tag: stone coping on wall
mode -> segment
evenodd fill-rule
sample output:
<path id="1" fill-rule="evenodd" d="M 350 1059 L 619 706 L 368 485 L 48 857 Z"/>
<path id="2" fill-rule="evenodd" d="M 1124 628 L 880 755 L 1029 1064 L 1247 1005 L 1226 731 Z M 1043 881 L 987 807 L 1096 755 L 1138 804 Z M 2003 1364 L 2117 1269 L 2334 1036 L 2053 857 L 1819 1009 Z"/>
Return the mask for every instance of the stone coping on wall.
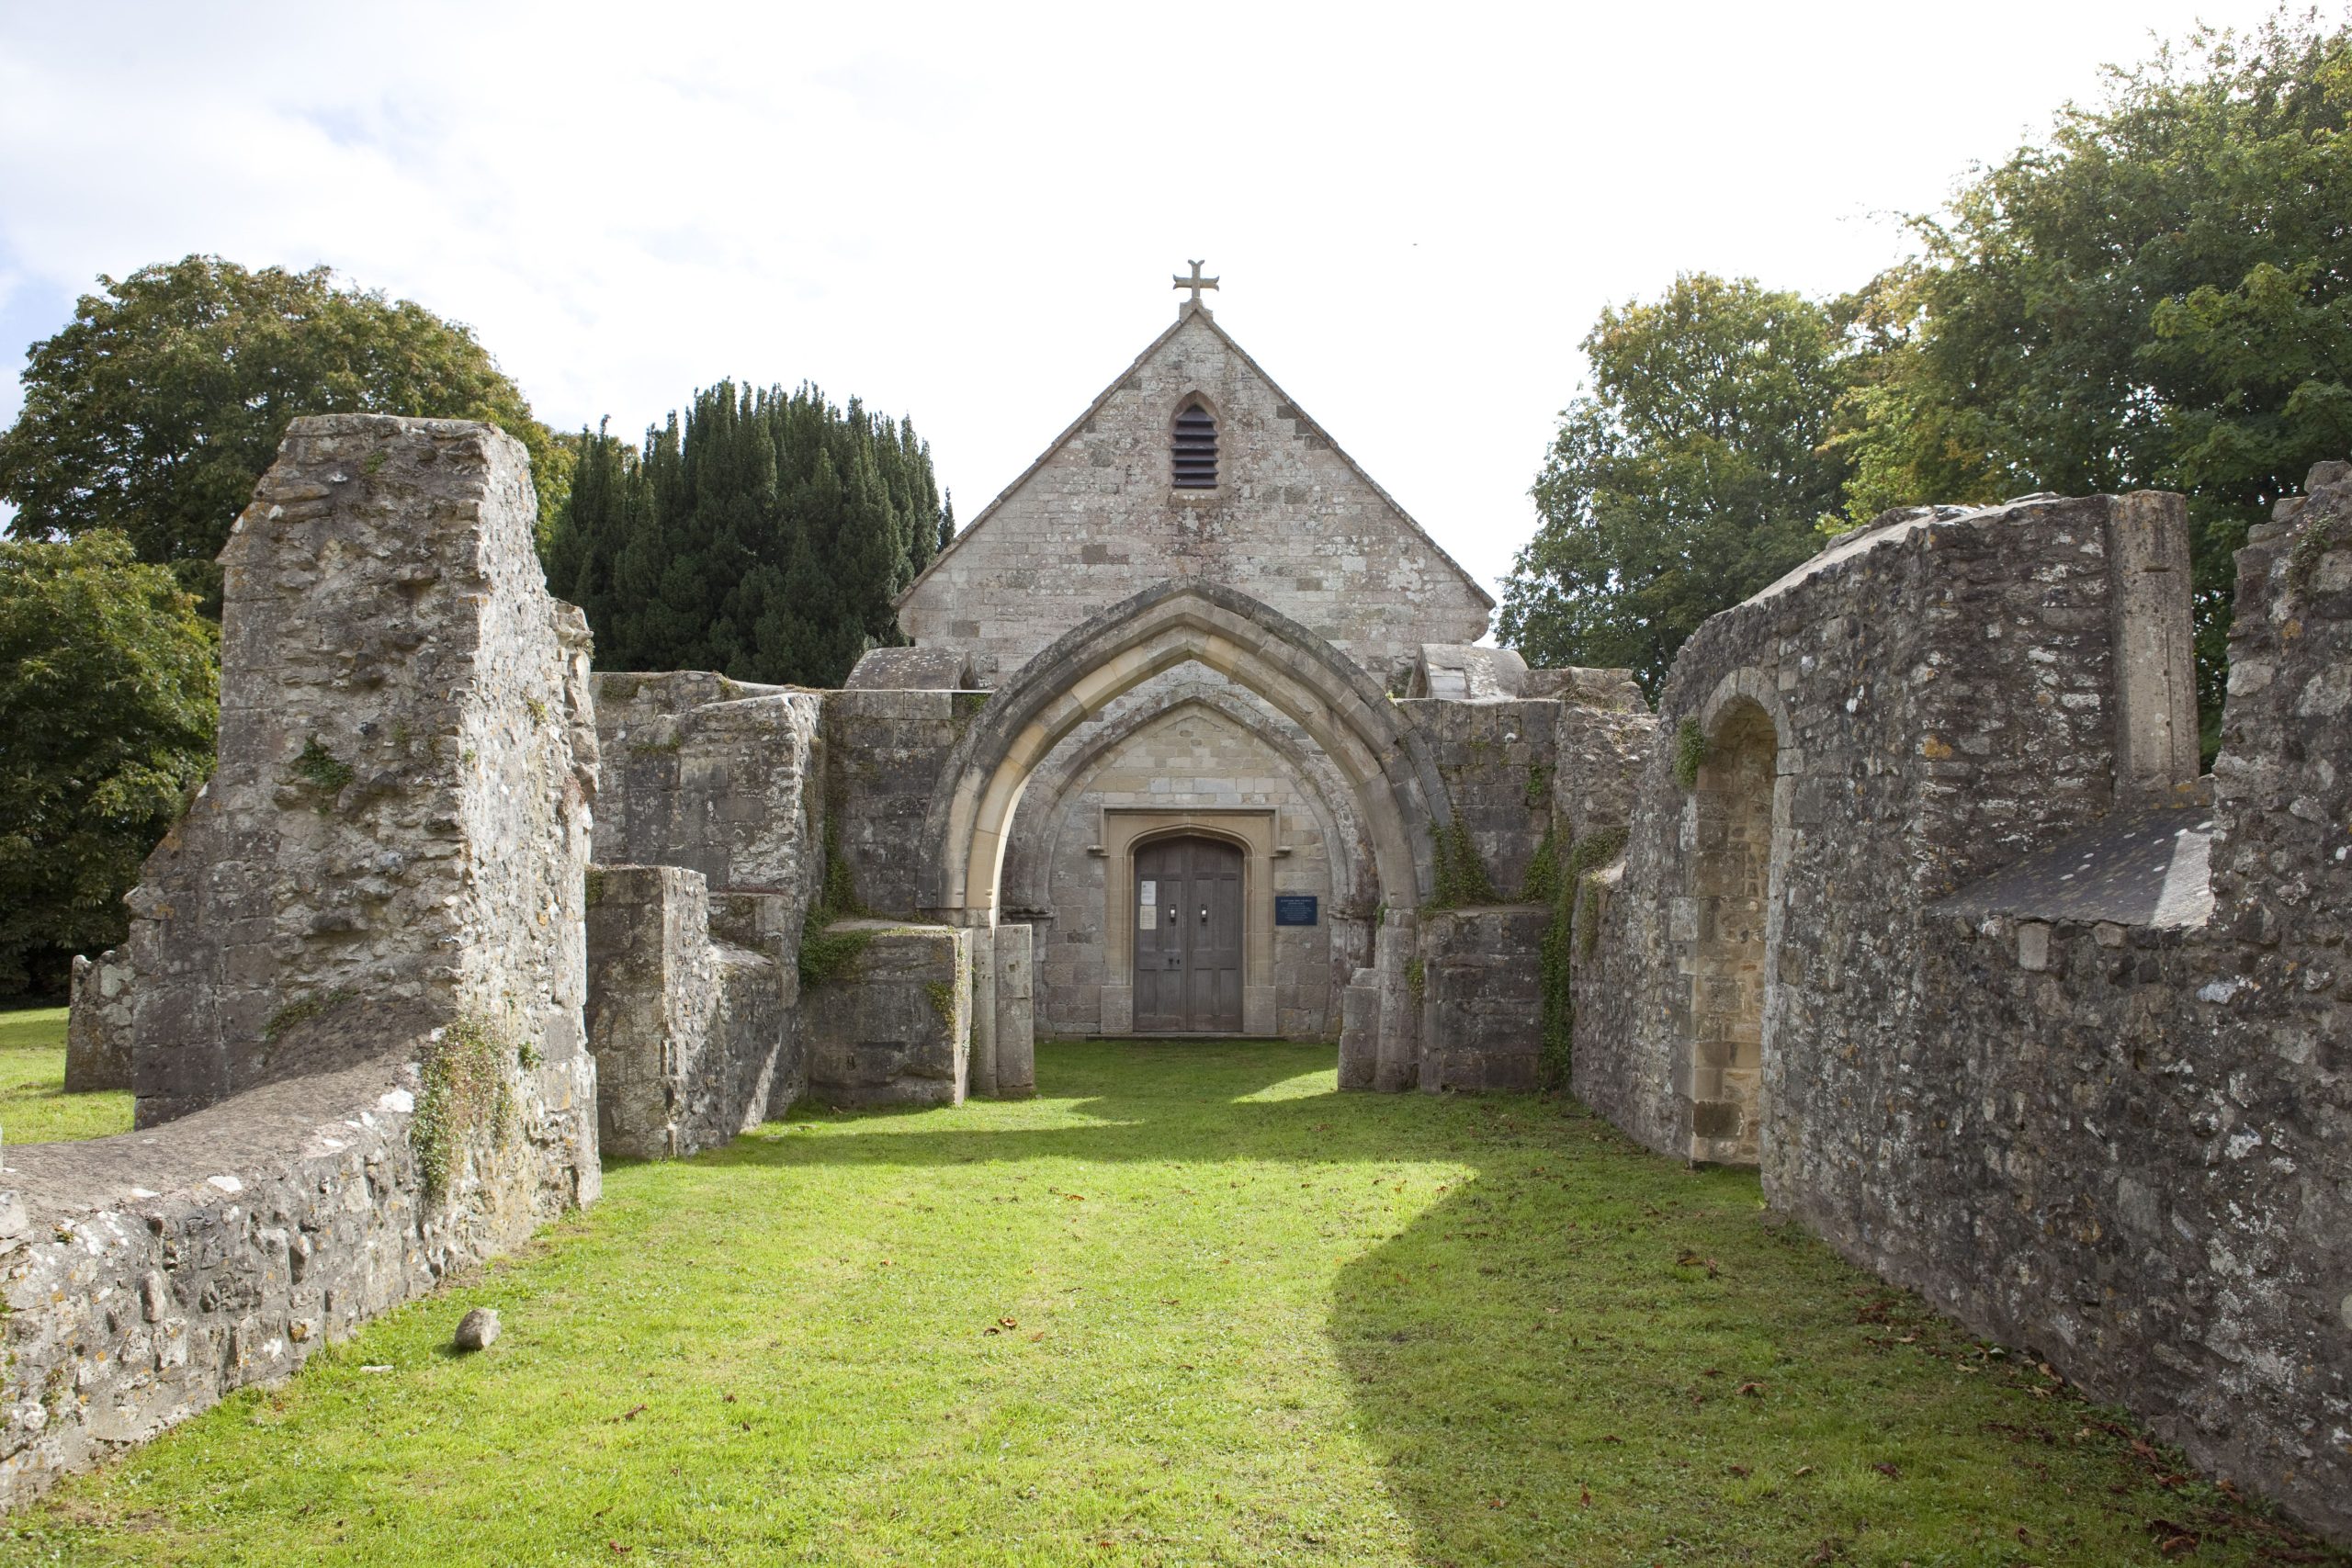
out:
<path id="1" fill-rule="evenodd" d="M 266 1086 L 152 1129 L 74 1142 L 6 1146 L 0 1175 L 0 1257 L 15 1254 L 24 1238 L 62 1219 L 138 1203 L 232 1195 L 251 1180 L 256 1163 L 299 1157 L 340 1137 L 353 1116 L 406 1116 L 413 1110 L 413 1089 L 401 1083 L 401 1066 L 417 1054 L 412 1050 L 342 1071 Z"/>
<path id="2" fill-rule="evenodd" d="M 2120 812 L 2091 827 L 2076 832 L 1930 907 L 1928 912 L 1970 917 L 2005 916 L 2163 928 L 2201 927 L 2215 907 L 2209 873 L 2209 851 L 2215 823 L 2209 805 Z"/>

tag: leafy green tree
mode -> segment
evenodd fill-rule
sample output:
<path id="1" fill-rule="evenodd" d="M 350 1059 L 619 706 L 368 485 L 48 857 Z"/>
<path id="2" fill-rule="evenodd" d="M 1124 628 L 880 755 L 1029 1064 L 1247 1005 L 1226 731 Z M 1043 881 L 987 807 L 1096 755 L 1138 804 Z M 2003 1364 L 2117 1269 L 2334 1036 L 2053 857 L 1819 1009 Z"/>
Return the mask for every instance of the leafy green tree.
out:
<path id="1" fill-rule="evenodd" d="M 122 897 L 145 857 L 211 765 L 216 715 L 217 632 L 167 569 L 140 562 L 121 534 L 96 529 L 70 543 L 0 543 L 0 993 L 59 988 L 72 954 L 119 942 L 128 930 Z"/>
<path id="2" fill-rule="evenodd" d="M 1654 694 L 1681 644 L 1704 618 L 1759 589 L 1815 551 L 1818 519 L 1839 506 L 1849 462 L 1823 446 L 1850 375 L 1844 334 L 1827 309 L 1792 293 L 1768 290 L 1752 281 L 1683 275 L 1659 301 L 1607 309 L 1582 345 L 1590 366 L 1590 389 L 1569 406 L 1533 490 L 1541 523 L 1507 581 L 1499 636 L 1534 664 L 1629 667 Z"/>
<path id="3" fill-rule="evenodd" d="M 146 267 L 79 299 L 73 322 L 29 350 L 21 416 L 0 437 L 0 493 L 20 509 L 10 529 L 19 538 L 72 538 L 100 528 L 126 535 L 141 560 L 175 567 L 184 581 L 218 603 L 216 557 L 292 418 L 311 412 L 367 412 L 488 420 L 514 435 L 530 450 L 543 517 L 551 516 L 564 489 L 570 451 L 533 418 L 526 400 L 469 331 L 411 302 L 335 286 L 327 268 L 250 270 L 215 257 L 191 256 L 173 265 Z"/>
<path id="4" fill-rule="evenodd" d="M 586 611 L 603 669 L 711 669 L 748 681 L 836 686 L 867 648 L 898 640 L 893 599 L 936 552 L 948 519 L 924 445 L 909 423 L 874 417 L 855 400 L 840 409 L 813 388 L 757 389 L 727 382 L 696 392 L 682 419 L 676 412 L 633 450 L 601 428 L 577 436 L 575 480 L 546 547 L 550 587 Z"/>
<path id="5" fill-rule="evenodd" d="M 1887 506 L 1925 502 L 1988 502 L 2037 489 L 2075 493 L 2164 487 L 2189 496 L 2195 536 L 2201 702 L 2210 727 L 2218 720 L 2233 551 L 2275 500 L 2298 487 L 2311 462 L 2352 451 L 2352 33 L 2280 16 L 2247 35 L 2205 29 L 2134 70 L 2111 72 L 2102 102 L 2062 109 L 2046 144 L 2028 147 L 1965 186 L 1944 214 L 1914 220 L 1926 254 L 1878 279 L 1854 305 L 1860 325 L 1883 351 L 1868 362 L 1838 441 L 1856 464 L 1847 510 L 1859 521 Z"/>

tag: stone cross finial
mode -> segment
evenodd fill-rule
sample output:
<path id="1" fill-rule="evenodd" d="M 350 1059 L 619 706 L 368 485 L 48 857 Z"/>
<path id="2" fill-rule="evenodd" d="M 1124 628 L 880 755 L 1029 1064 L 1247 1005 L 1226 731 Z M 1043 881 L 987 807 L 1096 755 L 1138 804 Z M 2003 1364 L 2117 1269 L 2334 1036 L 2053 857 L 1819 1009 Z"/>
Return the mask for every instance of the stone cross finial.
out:
<path id="1" fill-rule="evenodd" d="M 1190 262 L 1192 272 L 1189 278 L 1180 275 L 1173 278 L 1173 287 L 1180 288 L 1189 288 L 1191 292 L 1186 308 L 1198 308 L 1201 303 L 1201 292 L 1204 288 L 1214 289 L 1218 287 L 1218 279 L 1215 277 L 1203 277 L 1201 271 L 1204 263 L 1198 259 Z"/>

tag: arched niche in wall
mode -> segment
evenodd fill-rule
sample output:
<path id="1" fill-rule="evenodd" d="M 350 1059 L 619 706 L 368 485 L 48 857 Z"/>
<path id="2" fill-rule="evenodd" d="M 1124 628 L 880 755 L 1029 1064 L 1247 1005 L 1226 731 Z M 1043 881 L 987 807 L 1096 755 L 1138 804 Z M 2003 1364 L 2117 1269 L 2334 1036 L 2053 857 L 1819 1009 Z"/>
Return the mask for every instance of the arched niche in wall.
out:
<path id="1" fill-rule="evenodd" d="M 1751 1166 L 1758 1163 L 1767 1116 L 1767 1066 L 1776 1018 L 1774 981 L 1781 934 L 1781 870 L 1786 856 L 1787 800 L 1782 780 L 1786 722 L 1769 681 L 1743 669 L 1721 682 L 1700 715 L 1708 747 L 1687 804 L 1687 886 L 1676 933 L 1690 988 L 1683 1010 L 1691 1158 L 1701 1162 Z"/>

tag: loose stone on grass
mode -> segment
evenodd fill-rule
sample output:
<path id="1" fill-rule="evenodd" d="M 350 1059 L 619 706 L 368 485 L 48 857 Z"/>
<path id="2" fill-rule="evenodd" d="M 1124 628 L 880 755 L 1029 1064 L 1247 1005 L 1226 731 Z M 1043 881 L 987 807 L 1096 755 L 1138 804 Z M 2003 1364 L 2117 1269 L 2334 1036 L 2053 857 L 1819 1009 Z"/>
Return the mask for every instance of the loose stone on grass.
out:
<path id="1" fill-rule="evenodd" d="M 498 1312 L 494 1309 L 477 1307 L 468 1312 L 458 1324 L 454 1337 L 455 1348 L 460 1351 L 470 1352 L 485 1349 L 497 1338 L 501 1331 L 501 1323 Z"/>

